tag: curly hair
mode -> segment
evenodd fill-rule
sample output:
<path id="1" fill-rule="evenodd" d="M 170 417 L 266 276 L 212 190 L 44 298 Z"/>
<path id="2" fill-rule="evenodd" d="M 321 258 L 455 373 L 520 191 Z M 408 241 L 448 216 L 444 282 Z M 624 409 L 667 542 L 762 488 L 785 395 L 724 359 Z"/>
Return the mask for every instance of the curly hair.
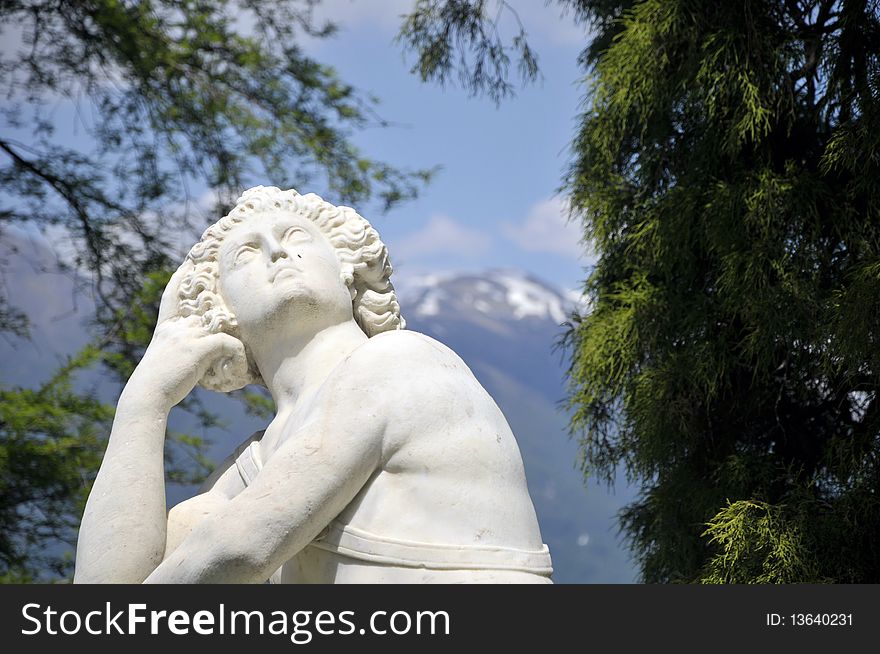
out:
<path id="1" fill-rule="evenodd" d="M 178 316 L 197 316 L 210 333 L 224 332 L 239 337 L 237 321 L 222 299 L 219 288 L 218 254 L 224 238 L 239 225 L 254 216 L 269 211 L 290 212 L 311 220 L 322 232 L 334 248 L 342 269 L 343 279 L 351 290 L 353 318 L 368 337 L 387 331 L 406 328 L 390 278 L 392 271 L 386 247 L 373 227 L 351 207 L 334 205 L 313 194 L 301 195 L 293 189 L 283 191 L 276 187 L 257 186 L 246 190 L 229 213 L 207 229 L 186 257 L 178 290 Z M 250 383 L 264 383 L 249 353 L 247 367 L 230 365 L 226 362 L 211 369 L 200 382 L 206 388 L 223 391 L 234 390 Z"/>

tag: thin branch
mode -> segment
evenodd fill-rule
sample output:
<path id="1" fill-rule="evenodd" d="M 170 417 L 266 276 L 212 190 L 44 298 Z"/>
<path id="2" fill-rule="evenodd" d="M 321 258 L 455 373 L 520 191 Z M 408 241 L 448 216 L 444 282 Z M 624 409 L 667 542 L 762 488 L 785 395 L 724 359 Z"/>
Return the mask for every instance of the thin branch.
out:
<path id="1" fill-rule="evenodd" d="M 103 258 L 100 247 L 100 240 L 91 223 L 88 213 L 76 193 L 76 189 L 68 182 L 56 176 L 39 166 L 34 162 L 24 158 L 13 148 L 10 142 L 0 139 L 0 149 L 7 153 L 16 165 L 44 181 L 64 199 L 74 212 L 83 230 L 89 250 L 96 265 L 95 272 L 97 279 L 96 290 L 100 298 L 109 305 L 109 300 L 102 291 L 103 277 L 101 269 Z"/>

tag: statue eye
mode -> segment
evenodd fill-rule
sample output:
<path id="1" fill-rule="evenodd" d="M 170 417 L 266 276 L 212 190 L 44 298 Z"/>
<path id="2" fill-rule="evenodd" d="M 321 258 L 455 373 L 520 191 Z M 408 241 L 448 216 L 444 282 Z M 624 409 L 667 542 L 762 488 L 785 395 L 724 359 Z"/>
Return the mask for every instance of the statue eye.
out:
<path id="1" fill-rule="evenodd" d="M 286 244 L 294 244 L 308 241 L 312 238 L 307 231 L 299 227 L 289 227 L 283 234 L 281 240 Z"/>
<path id="2" fill-rule="evenodd" d="M 257 247 L 253 244 L 249 243 L 239 247 L 236 251 L 234 259 L 235 263 L 242 263 L 247 261 L 257 254 Z"/>

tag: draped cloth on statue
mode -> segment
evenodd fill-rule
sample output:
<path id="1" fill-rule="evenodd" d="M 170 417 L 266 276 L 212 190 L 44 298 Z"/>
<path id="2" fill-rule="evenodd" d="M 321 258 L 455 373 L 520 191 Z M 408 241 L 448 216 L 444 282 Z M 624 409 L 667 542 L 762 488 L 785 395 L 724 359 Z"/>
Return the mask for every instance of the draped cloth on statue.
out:
<path id="1" fill-rule="evenodd" d="M 525 572 L 548 577 L 553 573 L 549 549 L 546 544 L 539 550 L 523 550 L 509 547 L 428 543 L 383 537 L 348 525 L 344 525 L 334 520 L 308 546 L 331 552 L 357 560 L 395 566 L 449 570 L 504 570 Z M 250 485 L 263 467 L 258 440 L 252 440 L 240 453 L 234 463 L 245 486 Z"/>

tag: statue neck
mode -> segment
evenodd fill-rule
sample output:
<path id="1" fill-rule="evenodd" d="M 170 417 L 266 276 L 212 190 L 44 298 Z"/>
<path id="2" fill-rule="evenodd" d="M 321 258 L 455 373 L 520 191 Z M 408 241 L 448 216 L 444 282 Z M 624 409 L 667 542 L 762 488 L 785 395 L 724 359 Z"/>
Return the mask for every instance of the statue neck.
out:
<path id="1" fill-rule="evenodd" d="M 274 400 L 278 414 L 287 413 L 295 411 L 301 399 L 310 395 L 326 380 L 332 370 L 368 338 L 354 320 L 350 320 L 329 326 L 307 336 L 285 334 L 286 338 L 266 338 L 266 334 L 250 348 L 255 361 L 264 381 Z"/>

